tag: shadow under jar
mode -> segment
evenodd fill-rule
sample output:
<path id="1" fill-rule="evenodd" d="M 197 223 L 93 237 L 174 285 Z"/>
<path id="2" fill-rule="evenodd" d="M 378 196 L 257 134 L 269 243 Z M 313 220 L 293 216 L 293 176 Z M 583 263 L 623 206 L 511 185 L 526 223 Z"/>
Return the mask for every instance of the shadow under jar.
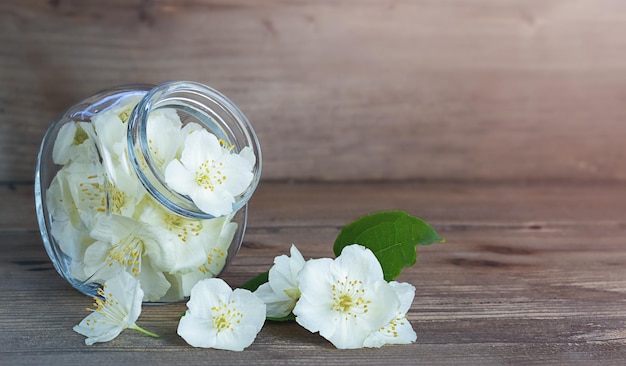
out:
<path id="1" fill-rule="evenodd" d="M 247 220 L 247 203 L 258 184 L 261 171 L 261 152 L 255 132 L 244 114 L 226 97 L 210 87 L 192 82 L 170 82 L 155 86 L 135 85 L 106 90 L 75 104 L 51 124 L 42 141 L 36 168 L 35 195 L 37 215 L 44 246 L 55 268 L 74 288 L 91 297 L 97 296 L 97 290 L 105 281 L 127 271 L 138 280 L 144 293 L 143 302 L 175 302 L 188 297 L 191 289 L 199 280 L 218 276 L 233 258 L 241 246 Z"/>

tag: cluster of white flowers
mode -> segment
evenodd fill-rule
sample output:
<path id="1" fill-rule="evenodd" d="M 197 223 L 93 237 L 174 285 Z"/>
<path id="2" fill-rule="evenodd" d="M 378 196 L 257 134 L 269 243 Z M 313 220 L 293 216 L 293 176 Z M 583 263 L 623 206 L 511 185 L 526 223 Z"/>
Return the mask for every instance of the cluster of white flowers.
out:
<path id="1" fill-rule="evenodd" d="M 91 122 L 68 122 L 60 129 L 53 150 L 53 161 L 61 167 L 48 188 L 46 198 L 49 211 L 52 218 L 51 233 L 62 252 L 70 258 L 69 275 L 79 281 L 90 283 L 103 283 L 123 272 L 129 273 L 140 282 L 143 293 L 142 301 L 176 301 L 190 295 L 192 287 L 200 280 L 214 277 L 221 272 L 226 262 L 228 249 L 237 231 L 237 223 L 232 220 L 234 199 L 248 188 L 253 178 L 252 170 L 256 158 L 248 147 L 236 154 L 224 143 L 195 123 L 183 125 L 175 109 L 157 109 L 150 114 L 147 129 L 149 147 L 156 169 L 160 169 L 168 186 L 182 195 L 187 195 L 200 209 L 216 218 L 202 220 L 185 218 L 167 210 L 151 197 L 136 176 L 127 156 L 127 123 L 132 109 L 139 100 L 135 97 L 129 97 L 93 116 Z"/>
<path id="2" fill-rule="evenodd" d="M 269 270 L 269 282 L 262 285 L 253 293 L 244 289 L 231 289 L 223 280 L 215 278 L 201 280 L 194 285 L 187 305 L 188 309 L 179 322 L 178 333 L 187 343 L 195 347 L 212 348 L 240 351 L 251 345 L 262 327 L 266 318 L 280 318 L 295 313 L 297 323 L 312 332 L 318 332 L 336 347 L 342 349 L 377 347 L 387 344 L 407 344 L 416 341 L 416 335 L 406 316 L 415 295 L 415 289 L 411 284 L 385 281 L 380 263 L 369 249 L 359 245 L 351 245 L 344 248 L 340 256 L 333 260 L 329 258 L 305 260 L 295 246 L 291 247 L 291 258 L 284 255 L 275 258 L 275 265 Z M 135 323 L 140 313 L 143 292 L 134 277 L 126 272 L 105 282 L 104 289 L 99 292 L 103 299 L 95 298 L 96 309 L 73 329 L 89 338 L 84 341 L 88 344 L 112 340 L 126 328 L 138 330 L 152 336 L 157 336 L 140 328 Z"/>
<path id="3" fill-rule="evenodd" d="M 332 343 L 335 347 L 342 349 L 369 347 L 379 347 L 385 344 L 406 344 L 416 341 L 416 335 L 406 316 L 415 295 L 415 288 L 408 283 L 388 282 L 384 280 L 382 268 L 375 256 L 369 249 L 356 244 L 345 247 L 339 256 L 335 259 L 326 258 L 305 260 L 295 246 L 290 247 L 291 258 L 284 255 L 275 258 L 275 264 L 269 271 L 267 283 L 261 285 L 255 292 L 267 305 L 267 317 L 272 318 L 286 317 L 291 311 L 296 317 L 296 322 L 311 332 L 317 332 Z"/>
<path id="4" fill-rule="evenodd" d="M 212 348 L 236 351 L 241 351 L 251 345 L 265 322 L 266 305 L 250 291 L 242 289 L 232 290 L 221 278 L 202 279 L 193 286 L 190 299 L 187 305 L 189 309 L 179 321 L 178 334 L 189 344 L 195 347 Z M 141 312 L 142 300 L 144 294 L 139 282 L 130 274 L 123 272 L 106 281 L 94 299 L 95 309 L 87 308 L 91 313 L 72 329 L 78 333 L 86 336 L 85 342 L 88 346 L 98 342 L 106 342 L 116 338 L 124 329 L 133 329 L 159 339 L 159 336 L 136 325 L 137 320 Z"/>
<path id="5" fill-rule="evenodd" d="M 201 210 L 216 218 L 202 220 L 186 218 L 169 211 L 154 200 L 137 178 L 128 159 L 127 126 L 129 115 L 139 99 L 128 98 L 92 117 L 91 122 L 71 122 L 61 126 L 53 150 L 53 161 L 61 167 L 48 188 L 46 198 L 51 218 L 51 233 L 63 254 L 70 259 L 69 275 L 78 281 L 103 284 L 94 300 L 95 309 L 73 329 L 86 337 L 86 344 L 110 341 L 126 329 L 133 329 L 158 337 L 136 325 L 143 301 L 174 301 L 189 297 L 188 309 L 178 325 L 178 334 L 192 346 L 241 351 L 251 345 L 267 318 L 284 318 L 293 312 L 297 323 L 312 332 L 318 332 L 338 348 L 380 347 L 385 344 L 404 344 L 414 342 L 416 335 L 406 316 L 415 295 L 415 289 L 411 284 L 385 281 L 381 265 L 370 250 L 360 245 L 348 245 L 336 259 L 325 258 L 306 260 L 293 245 L 289 256 L 276 257 L 266 282 L 253 293 L 243 289 L 232 290 L 223 280 L 215 278 L 225 266 L 228 250 L 238 229 L 232 206 L 252 183 L 256 158 L 249 147 L 235 153 L 230 146 L 195 123 L 183 124 L 174 109 L 157 109 L 150 114 L 147 132 L 151 160 L 169 188 L 187 197 Z"/>

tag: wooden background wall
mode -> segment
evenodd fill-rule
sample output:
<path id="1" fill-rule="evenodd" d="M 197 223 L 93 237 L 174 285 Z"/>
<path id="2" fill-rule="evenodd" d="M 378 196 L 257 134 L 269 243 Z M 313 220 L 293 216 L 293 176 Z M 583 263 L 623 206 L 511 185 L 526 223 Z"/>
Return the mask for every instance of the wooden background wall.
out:
<path id="1" fill-rule="evenodd" d="M 224 92 L 249 116 L 261 140 L 265 161 L 264 179 L 370 180 L 399 179 L 473 181 L 579 180 L 584 181 L 626 180 L 626 0 L 313 0 L 309 1 L 251 0 L 88 0 L 1 0 L 0 5 L 0 182 L 32 182 L 36 151 L 46 127 L 66 106 L 99 90 L 121 84 L 186 79 L 206 83 Z"/>

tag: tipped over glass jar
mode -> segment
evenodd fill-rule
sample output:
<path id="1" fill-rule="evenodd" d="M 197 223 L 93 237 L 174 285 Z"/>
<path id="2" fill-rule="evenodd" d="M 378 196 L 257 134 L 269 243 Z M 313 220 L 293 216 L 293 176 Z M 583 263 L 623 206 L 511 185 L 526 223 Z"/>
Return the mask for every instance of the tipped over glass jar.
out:
<path id="1" fill-rule="evenodd" d="M 35 181 L 36 210 L 44 246 L 56 270 L 76 289 L 89 296 L 97 296 L 97 288 L 108 279 L 126 271 L 138 279 L 144 294 L 143 302 L 175 302 L 188 297 L 194 284 L 202 279 L 218 276 L 233 258 L 242 242 L 247 220 L 247 203 L 259 182 L 261 170 L 261 152 L 256 134 L 244 114 L 226 97 L 210 87 L 192 82 L 170 82 L 155 86 L 135 85 L 106 90 L 75 104 L 51 124 L 43 139 L 38 157 Z"/>

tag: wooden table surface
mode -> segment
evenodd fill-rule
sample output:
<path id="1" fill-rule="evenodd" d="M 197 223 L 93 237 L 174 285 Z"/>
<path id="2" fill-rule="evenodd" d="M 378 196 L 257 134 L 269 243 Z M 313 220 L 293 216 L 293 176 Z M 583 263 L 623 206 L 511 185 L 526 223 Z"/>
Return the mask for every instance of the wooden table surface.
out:
<path id="1" fill-rule="evenodd" d="M 163 336 L 156 340 L 128 330 L 109 343 L 84 346 L 84 337 L 71 330 L 85 315 L 91 300 L 71 288 L 53 269 L 44 251 L 36 223 L 31 185 L 7 185 L 0 187 L 0 245 L 0 295 L 4 299 L 0 308 L 0 364 L 185 364 L 396 364 L 451 365 L 529 364 L 624 364 L 626 360 L 626 224 L 626 185 L 614 183 L 465 184 L 426 182 L 336 184 L 263 182 L 250 205 L 249 228 L 240 252 L 222 277 L 232 286 L 237 286 L 257 273 L 268 269 L 276 255 L 285 254 L 294 242 L 306 258 L 332 256 L 331 245 L 341 226 L 361 215 L 378 210 L 402 208 L 429 221 L 448 242 L 420 248 L 417 265 L 405 271 L 398 280 L 414 283 L 418 291 L 407 317 L 419 336 L 415 344 L 356 350 L 336 350 L 329 342 L 293 323 L 267 323 L 248 350 L 235 352 L 191 348 L 176 333 L 178 316 L 185 308 L 184 303 L 144 307 L 138 324 Z"/>
<path id="2" fill-rule="evenodd" d="M 351 0 L 331 1 L 277 0 L 109 0 L 1 0 L 0 5 L 0 287 L 0 365 L 145 364 L 273 364 L 566 365 L 626 365 L 626 103 L 626 0 Z M 158 83 L 171 80 L 191 80 L 208 84 L 224 93 L 248 115 L 262 144 L 263 180 L 251 203 L 245 244 L 223 277 L 232 287 L 269 268 L 275 256 L 287 253 L 294 242 L 306 258 L 330 256 L 332 244 L 341 227 L 360 216 L 378 210 L 403 209 L 430 222 L 448 242 L 421 248 L 417 265 L 405 271 L 399 280 L 413 283 L 418 290 L 408 316 L 419 337 L 414 345 L 343 351 L 294 324 L 267 323 L 252 346 L 242 353 L 194 349 L 176 335 L 177 318 L 185 304 L 145 307 L 138 324 L 163 336 L 156 340 L 128 330 L 111 342 L 87 347 L 82 336 L 71 330 L 85 315 L 92 301 L 76 292 L 55 272 L 44 250 L 36 223 L 32 182 L 37 151 L 46 128 L 63 109 L 99 90 L 130 83 Z"/>

